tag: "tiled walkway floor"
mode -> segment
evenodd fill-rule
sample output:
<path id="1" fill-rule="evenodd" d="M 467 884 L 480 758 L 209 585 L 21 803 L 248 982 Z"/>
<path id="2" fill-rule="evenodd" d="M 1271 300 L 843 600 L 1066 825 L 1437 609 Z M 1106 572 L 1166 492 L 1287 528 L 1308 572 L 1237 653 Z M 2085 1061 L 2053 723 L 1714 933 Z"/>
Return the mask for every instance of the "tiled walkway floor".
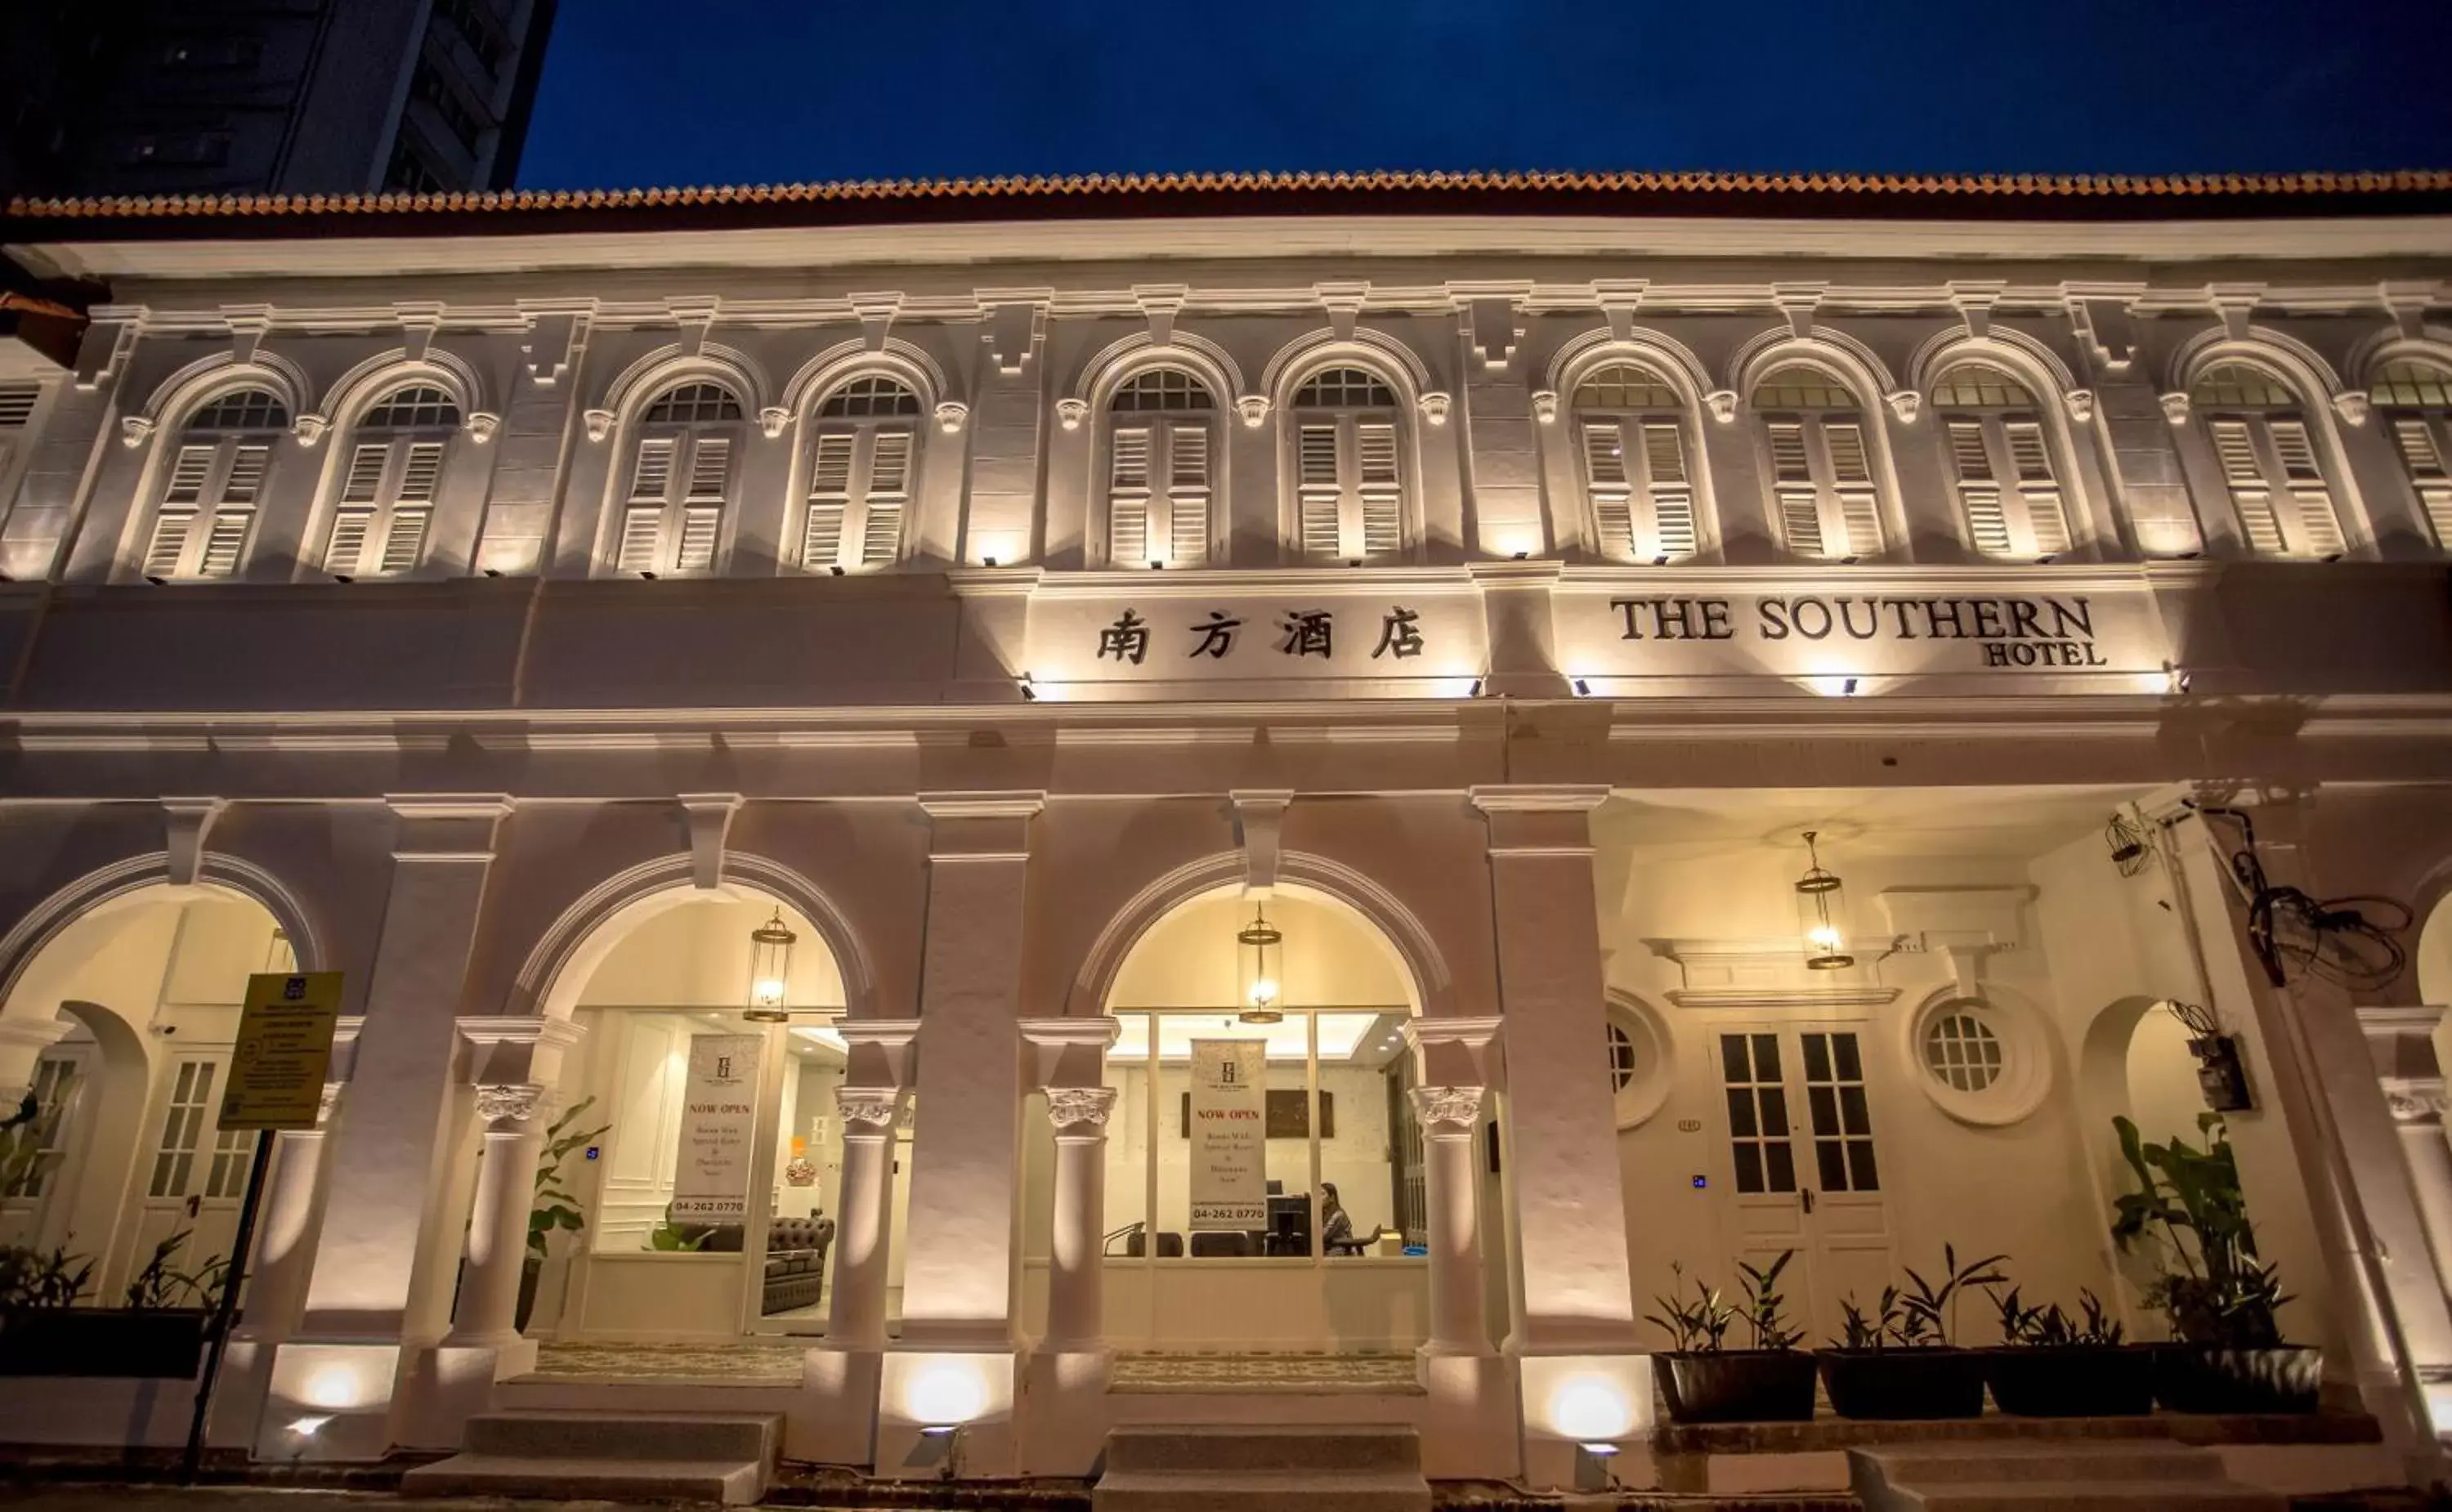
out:
<path id="1" fill-rule="evenodd" d="M 1410 1392 L 1416 1389 L 1414 1363 L 1410 1355 L 1122 1353 L 1114 1362 L 1112 1389 L 1136 1393 L 1224 1393 L 1295 1390 L 1320 1392 Z M 801 1380 L 802 1355 L 810 1340 L 760 1338 L 689 1345 L 543 1343 L 534 1379 L 621 1381 L 719 1380 L 740 1383 L 786 1384 Z"/>

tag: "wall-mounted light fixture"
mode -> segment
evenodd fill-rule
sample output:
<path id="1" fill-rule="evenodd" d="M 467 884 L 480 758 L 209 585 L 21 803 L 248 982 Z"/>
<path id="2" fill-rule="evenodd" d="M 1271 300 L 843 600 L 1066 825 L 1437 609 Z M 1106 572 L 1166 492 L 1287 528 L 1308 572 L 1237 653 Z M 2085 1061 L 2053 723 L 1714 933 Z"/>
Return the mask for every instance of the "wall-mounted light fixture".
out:
<path id="1" fill-rule="evenodd" d="M 1242 1006 L 1237 1017 L 1245 1025 L 1274 1025 L 1283 1020 L 1280 1003 L 1282 989 L 1282 933 L 1266 920 L 1262 906 L 1256 903 L 1254 921 L 1237 933 L 1238 972 L 1242 989 Z"/>
<path id="2" fill-rule="evenodd" d="M 786 1006 L 789 969 L 797 935 L 781 919 L 779 907 L 769 921 L 751 932 L 750 985 L 744 1017 L 755 1022 L 786 1023 L 791 1016 Z"/>
<path id="3" fill-rule="evenodd" d="M 1818 832 L 1809 831 L 1802 835 L 1809 850 L 1809 868 L 1793 884 L 1806 950 L 1806 967 L 1815 971 L 1834 971 L 1853 966 L 1854 958 L 1844 950 L 1844 938 L 1833 921 L 1834 914 L 1845 916 L 1842 878 L 1820 865 L 1817 847 Z"/>

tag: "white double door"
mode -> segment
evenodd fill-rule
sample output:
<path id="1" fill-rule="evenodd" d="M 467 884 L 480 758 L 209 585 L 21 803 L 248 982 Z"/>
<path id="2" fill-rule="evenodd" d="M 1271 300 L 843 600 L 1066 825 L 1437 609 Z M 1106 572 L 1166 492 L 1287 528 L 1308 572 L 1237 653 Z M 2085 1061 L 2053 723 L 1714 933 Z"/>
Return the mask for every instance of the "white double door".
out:
<path id="1" fill-rule="evenodd" d="M 176 1056 L 162 1069 L 148 1118 L 149 1142 L 137 1173 L 137 1202 L 132 1240 L 118 1285 L 123 1286 L 148 1265 L 161 1242 L 176 1234 L 185 1236 L 165 1262 L 168 1272 L 198 1277 L 212 1259 L 227 1259 L 232 1247 L 257 1134 L 217 1129 L 217 1119 L 229 1056 L 225 1047 Z M 175 1286 L 173 1305 L 201 1305 L 202 1293 Z"/>
<path id="2" fill-rule="evenodd" d="M 1845 1302 L 1852 1298 L 1870 1320 L 1894 1271 L 1865 1042 L 1858 1027 L 1839 1025 L 1723 1026 L 1712 1038 L 1722 1092 L 1721 1181 L 1730 1250 L 1736 1259 L 1765 1269 L 1784 1251 L 1794 1251 L 1778 1283 L 1791 1325 L 1807 1329 L 1809 1345 L 1841 1341 Z M 1723 1285 L 1733 1299 L 1742 1292 L 1732 1267 Z M 1750 1338 L 1742 1323 L 1729 1343 L 1741 1347 Z"/>

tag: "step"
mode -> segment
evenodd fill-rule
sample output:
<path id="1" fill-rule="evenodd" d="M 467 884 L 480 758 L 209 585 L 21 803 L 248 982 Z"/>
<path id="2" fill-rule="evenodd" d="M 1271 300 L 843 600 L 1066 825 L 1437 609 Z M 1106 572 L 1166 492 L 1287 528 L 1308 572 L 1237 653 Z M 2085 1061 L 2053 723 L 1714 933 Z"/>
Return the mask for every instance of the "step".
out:
<path id="1" fill-rule="evenodd" d="M 505 1457 L 638 1460 L 772 1463 L 781 1431 L 779 1416 L 752 1414 L 637 1413 L 535 1410 L 478 1414 L 467 1422 L 464 1447 L 473 1454 Z"/>
<path id="2" fill-rule="evenodd" d="M 1377 1424 L 1131 1425 L 1116 1427 L 1107 1438 L 1106 1465 L 1110 1472 L 1186 1473 L 1258 1471 L 1311 1471 L 1330 1473 L 1398 1473 L 1420 1477 L 1419 1435 L 1410 1426 Z"/>
<path id="3" fill-rule="evenodd" d="M 1851 1454 L 1874 1464 L 1890 1486 L 1933 1486 L 1970 1483 L 2081 1483 L 2097 1481 L 2220 1482 L 2224 1477 L 2223 1462 L 2217 1454 L 2163 1440 L 2106 1444 L 1968 1443 L 1872 1447 L 1853 1450 Z"/>
<path id="4" fill-rule="evenodd" d="M 1431 1512 L 1430 1487 L 1418 1472 L 1328 1473 L 1309 1470 L 1236 1471 L 1206 1473 L 1108 1472 L 1093 1489 L 1092 1512 Z"/>
<path id="5" fill-rule="evenodd" d="M 765 1493 L 766 1463 L 628 1458 L 576 1458 L 466 1453 L 406 1471 L 401 1482 L 404 1494 L 438 1497 L 482 1496 L 557 1499 L 562 1501 L 707 1502 L 744 1505 L 756 1502 Z"/>
<path id="6" fill-rule="evenodd" d="M 1968 1483 L 1903 1489 L 1891 1500 L 1877 1503 L 1868 1498 L 1866 1505 L 1921 1512 L 2284 1512 L 2286 1498 L 2225 1482 L 2200 1483 L 2149 1480 L 2129 1482 L 2103 1480 L 2077 1484 L 2024 1482 Z"/>

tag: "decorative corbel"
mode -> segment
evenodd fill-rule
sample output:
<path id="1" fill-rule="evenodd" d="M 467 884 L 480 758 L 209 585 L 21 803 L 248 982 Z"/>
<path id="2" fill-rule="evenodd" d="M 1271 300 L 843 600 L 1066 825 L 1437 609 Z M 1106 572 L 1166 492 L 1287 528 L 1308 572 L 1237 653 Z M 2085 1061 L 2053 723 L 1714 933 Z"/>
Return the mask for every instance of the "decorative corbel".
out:
<path id="1" fill-rule="evenodd" d="M 2074 422 L 2082 423 L 2092 422 L 2096 412 L 2096 396 L 2091 389 L 2073 389 L 2065 392 L 2063 399 L 2069 418 Z"/>
<path id="2" fill-rule="evenodd" d="M 1188 300 L 1188 286 L 1178 285 L 1133 285 L 1132 294 L 1147 320 L 1150 342 L 1154 347 L 1166 347 L 1173 344 L 1173 334 L 1176 318 Z"/>
<path id="3" fill-rule="evenodd" d="M 1802 340 L 1810 336 L 1814 314 L 1827 292 L 1828 285 L 1820 282 L 1774 283 L 1771 286 L 1771 302 L 1789 322 L 1792 338 Z"/>
<path id="4" fill-rule="evenodd" d="M 1730 423 L 1736 417 L 1739 397 L 1733 390 L 1722 389 L 1710 392 L 1704 396 L 1705 405 L 1714 421 L 1720 423 Z"/>
<path id="5" fill-rule="evenodd" d="M 969 412 L 969 406 L 959 402 L 947 401 L 937 404 L 935 411 L 935 418 L 942 433 L 949 435 L 959 434 L 965 424 Z"/>
<path id="6" fill-rule="evenodd" d="M 781 406 L 767 406 L 759 411 L 759 421 L 761 432 L 766 439 L 772 440 L 780 438 L 788 426 L 792 418 L 789 410 Z"/>
<path id="7" fill-rule="evenodd" d="M 1537 422 L 1543 424 L 1553 424 L 1558 420 L 1560 397 L 1555 390 L 1539 390 L 1532 395 L 1532 412 Z"/>
<path id="8" fill-rule="evenodd" d="M 685 295 L 668 298 L 667 307 L 679 326 L 681 355 L 686 358 L 696 358 L 702 355 L 711 327 L 719 314 L 721 300 L 711 295 Z"/>
<path id="9" fill-rule="evenodd" d="M 1364 282 L 1327 282 L 1314 285 L 1314 292 L 1328 316 L 1333 336 L 1338 342 L 1354 341 L 1359 312 L 1369 293 L 1370 285 Z"/>
<path id="10" fill-rule="evenodd" d="M 316 446 L 331 427 L 329 418 L 321 414 L 308 412 L 296 415 L 291 426 L 291 433 L 301 445 L 309 448 Z"/>
<path id="11" fill-rule="evenodd" d="M 585 324 L 577 311 L 561 310 L 537 313 L 529 317 L 529 324 L 520 344 L 524 368 L 535 387 L 553 388 L 570 369 L 584 337 Z"/>
<path id="12" fill-rule="evenodd" d="M 1434 427 L 1444 425 L 1448 418 L 1451 405 L 1451 398 L 1447 393 L 1435 391 L 1422 394 L 1417 401 L 1419 410 L 1426 422 Z"/>
<path id="13" fill-rule="evenodd" d="M 235 365 L 252 365 L 256 361 L 271 325 L 272 308 L 268 305 L 224 305 L 221 310 L 231 333 L 231 360 Z"/>
<path id="14" fill-rule="evenodd" d="M 2066 284 L 2060 289 L 2074 329 L 2103 374 L 2112 376 L 2126 375 L 2132 366 L 2136 349 L 2135 322 L 2129 306 L 2137 289 Z"/>
<path id="15" fill-rule="evenodd" d="M 394 309 L 403 332 L 405 355 L 408 361 L 422 363 L 427 360 L 433 339 L 442 324 L 445 307 L 440 302 L 395 302 Z"/>
<path id="16" fill-rule="evenodd" d="M 981 302 L 989 306 L 982 338 L 998 373 L 1005 378 L 1018 377 L 1025 371 L 1043 339 L 1049 293 L 1042 291 L 1021 291 L 1021 298 L 1008 292 L 1002 301 L 993 303 L 984 293 Z"/>
<path id="17" fill-rule="evenodd" d="M 1592 285 L 1593 301 L 1604 313 L 1609 324 L 1612 340 L 1623 343 L 1631 340 L 1635 314 L 1648 291 L 1649 281 L 1642 279 L 1625 280 L 1594 280 Z"/>
<path id="18" fill-rule="evenodd" d="M 1510 365 L 1523 333 L 1514 298 L 1495 295 L 1472 298 L 1464 305 L 1464 322 L 1473 349 L 1491 372 L 1502 371 Z"/>
<path id="19" fill-rule="evenodd" d="M 146 311 L 140 306 L 114 306 L 108 317 L 99 309 L 88 313 L 89 320 L 74 358 L 73 385 L 81 391 L 95 391 L 115 377 L 123 356 Z"/>
<path id="20" fill-rule="evenodd" d="M 1251 891 L 1264 892 L 1276 886 L 1281 856 L 1280 838 L 1283 817 L 1295 795 L 1289 790 L 1237 790 L 1230 793 L 1239 842 L 1244 852 L 1244 886 Z"/>
<path id="21" fill-rule="evenodd" d="M 2428 282 L 2405 282 L 2386 281 L 2379 285 L 2379 299 L 2402 340 L 2417 341 L 2424 339 L 2424 312 L 2442 299 L 2445 285 Z"/>
<path id="22" fill-rule="evenodd" d="M 2345 390 L 2332 397 L 2331 403 L 2336 414 L 2345 424 L 2356 427 L 2364 425 L 2371 413 L 2371 396 L 2365 390 Z"/>
<path id="23" fill-rule="evenodd" d="M 854 292 L 846 296 L 846 301 L 862 328 L 863 346 L 872 353 L 884 351 L 891 324 L 898 316 L 902 298 L 900 291 Z"/>
<path id="24" fill-rule="evenodd" d="M 744 801 L 742 795 L 737 794 L 684 794 L 677 798 L 684 813 L 691 847 L 693 886 L 704 892 L 721 888 L 730 825 Z"/>
<path id="25" fill-rule="evenodd" d="M 1235 404 L 1237 412 L 1246 427 L 1256 429 L 1264 424 L 1271 410 L 1271 401 L 1264 395 L 1245 395 L 1237 398 Z"/>
<path id="26" fill-rule="evenodd" d="M 616 418 L 612 410 L 598 408 L 592 408 L 583 412 L 583 419 L 588 440 L 592 442 L 603 442 L 609 435 Z"/>
<path id="27" fill-rule="evenodd" d="M 1900 390 L 1885 395 L 1885 401 L 1894 417 L 1902 423 L 1914 423 L 1921 413 L 1922 395 L 1914 390 Z"/>
<path id="28" fill-rule="evenodd" d="M 169 884 L 178 887 L 194 887 L 200 878 L 202 862 L 209 832 L 226 807 L 226 799 L 208 797 L 166 797 L 161 800 L 166 822 L 166 868 Z"/>
<path id="29" fill-rule="evenodd" d="M 488 443 L 499 432 L 502 417 L 489 412 L 472 411 L 465 417 L 464 427 L 474 442 L 480 444 Z"/>
<path id="30" fill-rule="evenodd" d="M 1991 313 L 2007 286 L 2005 281 L 1951 281 L 1946 286 L 1950 304 L 1961 314 L 1968 338 L 1981 340 L 1989 337 Z"/>
<path id="31" fill-rule="evenodd" d="M 2159 403 L 2165 419 L 2173 427 L 2186 424 L 2190 415 L 2190 397 L 2185 391 L 2175 391 L 2159 395 Z"/>
<path id="32" fill-rule="evenodd" d="M 2265 285 L 2259 284 L 2207 285 L 2204 295 L 2222 324 L 2227 339 L 2236 342 L 2250 339 L 2253 310 L 2265 295 Z"/>
<path id="33" fill-rule="evenodd" d="M 1067 432 L 1078 431 L 1088 417 L 1089 405 L 1084 400 L 1067 397 L 1058 401 L 1057 404 L 1057 413 L 1060 427 Z"/>
<path id="34" fill-rule="evenodd" d="M 151 417 L 139 414 L 121 416 L 120 422 L 122 445 L 132 450 L 141 447 L 152 437 L 158 428 L 157 422 Z"/>

